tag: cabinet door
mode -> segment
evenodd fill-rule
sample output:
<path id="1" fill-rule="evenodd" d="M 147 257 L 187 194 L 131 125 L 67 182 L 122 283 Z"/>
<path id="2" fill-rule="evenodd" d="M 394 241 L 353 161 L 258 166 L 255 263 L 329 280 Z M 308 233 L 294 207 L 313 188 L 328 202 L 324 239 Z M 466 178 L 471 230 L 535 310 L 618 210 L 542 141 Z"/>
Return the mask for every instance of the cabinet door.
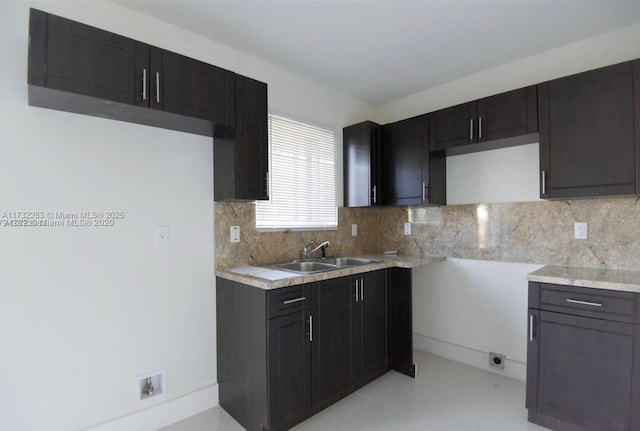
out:
<path id="1" fill-rule="evenodd" d="M 528 367 L 535 367 L 535 372 L 528 372 L 527 391 L 527 407 L 545 415 L 589 429 L 596 429 L 600 431 L 629 430 L 633 357 L 633 325 L 551 312 L 540 311 L 529 314 L 533 317 L 533 333 L 529 333 Z"/>
<path id="2" fill-rule="evenodd" d="M 429 118 L 427 114 L 383 126 L 382 161 L 383 171 L 382 180 L 385 184 L 383 193 L 385 205 L 434 204 L 446 204 L 446 161 L 444 153 L 429 153 Z"/>
<path id="3" fill-rule="evenodd" d="M 313 363 L 312 372 L 313 404 L 318 404 L 334 398 L 345 391 L 353 381 L 352 371 L 351 294 L 349 276 L 318 282 L 315 296 L 314 312 L 312 313 L 313 339 L 313 348 L 312 357 Z"/>
<path id="4" fill-rule="evenodd" d="M 140 65 L 148 64 L 148 48 L 143 44 L 137 44 L 134 40 L 37 10 L 31 9 L 30 16 L 30 37 L 28 82 L 33 85 L 132 105 L 141 102 L 143 71 Z"/>
<path id="5" fill-rule="evenodd" d="M 212 65 L 174 53 L 156 48 L 151 48 L 151 108 L 185 116 L 211 121 L 218 128 L 235 128 L 235 77 L 234 73 Z M 219 134 L 214 131 L 214 135 Z"/>
<path id="6" fill-rule="evenodd" d="M 344 195 L 345 207 L 357 207 L 379 205 L 381 193 L 380 186 L 379 157 L 381 133 L 381 127 L 375 123 L 368 121 L 349 126 L 343 129 L 343 145 Z"/>
<path id="7" fill-rule="evenodd" d="M 268 334 L 269 410 L 269 429 L 278 429 L 288 424 L 295 422 L 305 415 L 310 406 L 311 400 L 311 358 L 310 315 L 308 310 L 302 310 L 292 314 L 270 319 L 268 325 Z"/>
<path id="8" fill-rule="evenodd" d="M 236 199 L 247 200 L 268 200 L 268 127 L 267 84 L 241 75 L 235 74 L 235 83 L 236 98 L 235 107 L 235 127 Z"/>
<path id="9" fill-rule="evenodd" d="M 638 190 L 638 150 L 640 142 L 640 131 L 634 130 L 634 116 L 637 130 L 640 119 L 640 92 L 636 89 L 640 81 L 637 70 L 639 62 L 619 64 L 540 84 L 538 90 L 539 96 L 541 191 L 541 198 L 562 198 L 636 194 Z"/>
<path id="10" fill-rule="evenodd" d="M 352 287 L 354 291 L 354 297 L 355 311 L 352 316 L 352 322 L 354 337 L 354 375 L 358 378 L 371 378 L 388 370 L 388 307 L 385 271 L 381 270 L 354 276 L 352 276 Z"/>
<path id="11" fill-rule="evenodd" d="M 429 113 L 429 121 L 430 137 L 429 142 L 431 151 L 445 150 L 449 148 L 471 144 L 477 142 L 477 105 L 475 101 Z"/>
<path id="12" fill-rule="evenodd" d="M 538 132 L 537 101 L 537 86 L 530 86 L 478 100 L 477 141 L 483 142 L 530 134 Z"/>

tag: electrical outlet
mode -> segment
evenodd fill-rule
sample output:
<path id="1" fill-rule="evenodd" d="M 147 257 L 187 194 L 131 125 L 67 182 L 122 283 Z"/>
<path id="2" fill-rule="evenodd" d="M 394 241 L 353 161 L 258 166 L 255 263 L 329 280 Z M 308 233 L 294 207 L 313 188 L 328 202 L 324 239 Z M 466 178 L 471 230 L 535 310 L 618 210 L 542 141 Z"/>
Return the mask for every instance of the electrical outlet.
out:
<path id="1" fill-rule="evenodd" d="M 411 235 L 411 223 L 407 222 L 408 223 L 404 223 L 404 235 Z"/>
<path id="2" fill-rule="evenodd" d="M 505 369 L 505 355 L 501 353 L 490 352 L 489 357 L 489 365 L 494 368 L 504 371 Z"/>
<path id="3" fill-rule="evenodd" d="M 577 239 L 587 239 L 588 235 L 588 227 L 587 223 L 583 222 L 576 222 L 574 226 L 574 238 Z"/>
<path id="4" fill-rule="evenodd" d="M 230 229 L 230 242 L 233 243 L 239 243 L 240 241 L 240 227 L 238 226 L 231 226 Z"/>
<path id="5" fill-rule="evenodd" d="M 157 246 L 163 246 L 165 247 L 169 245 L 169 226 L 155 226 L 154 233 L 154 244 Z"/>
<path id="6" fill-rule="evenodd" d="M 356 224 L 352 224 L 351 227 L 351 235 L 355 237 L 356 236 L 358 235 L 358 225 Z"/>

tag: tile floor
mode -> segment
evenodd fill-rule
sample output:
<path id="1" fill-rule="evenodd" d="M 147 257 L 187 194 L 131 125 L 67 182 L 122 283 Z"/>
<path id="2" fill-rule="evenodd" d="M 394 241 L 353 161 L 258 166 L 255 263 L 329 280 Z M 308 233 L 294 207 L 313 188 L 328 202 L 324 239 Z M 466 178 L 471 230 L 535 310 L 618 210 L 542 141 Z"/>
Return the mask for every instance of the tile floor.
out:
<path id="1" fill-rule="evenodd" d="M 547 429 L 526 422 L 525 384 L 521 382 L 424 353 L 415 350 L 414 359 L 418 367 L 418 377 L 414 380 L 395 372 L 388 373 L 370 384 L 297 426 L 291 431 L 349 431 L 353 430 L 386 431 L 542 431 Z M 219 406 L 158 431 L 243 431 L 242 427 Z"/>

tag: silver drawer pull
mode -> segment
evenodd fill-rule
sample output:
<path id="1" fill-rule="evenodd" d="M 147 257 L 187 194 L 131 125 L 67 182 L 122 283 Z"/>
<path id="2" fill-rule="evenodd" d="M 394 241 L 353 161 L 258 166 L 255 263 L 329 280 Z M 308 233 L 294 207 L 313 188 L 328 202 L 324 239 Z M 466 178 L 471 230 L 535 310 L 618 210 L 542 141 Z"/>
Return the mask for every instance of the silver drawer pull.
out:
<path id="1" fill-rule="evenodd" d="M 302 301 L 306 300 L 306 297 L 299 297 L 289 300 L 283 301 L 283 304 L 286 305 Z"/>
<path id="2" fill-rule="evenodd" d="M 600 303 L 599 303 L 584 301 L 577 300 L 571 299 L 566 299 L 566 302 L 582 305 L 597 307 L 601 307 L 604 305 Z"/>

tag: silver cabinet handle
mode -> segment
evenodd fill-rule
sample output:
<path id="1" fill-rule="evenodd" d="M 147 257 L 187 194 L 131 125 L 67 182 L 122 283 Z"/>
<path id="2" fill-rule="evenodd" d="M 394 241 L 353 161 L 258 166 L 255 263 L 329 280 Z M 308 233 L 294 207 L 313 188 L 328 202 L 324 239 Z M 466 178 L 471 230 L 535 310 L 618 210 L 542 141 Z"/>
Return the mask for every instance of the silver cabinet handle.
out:
<path id="1" fill-rule="evenodd" d="M 360 301 L 363 301 L 364 299 L 364 293 L 363 295 L 364 289 L 364 282 L 362 277 L 360 280 Z"/>
<path id="2" fill-rule="evenodd" d="M 374 204 L 377 203 L 377 187 L 378 186 L 374 185 L 372 190 L 373 192 L 373 202 Z"/>
<path id="3" fill-rule="evenodd" d="M 160 103 L 160 73 L 158 72 L 156 72 L 156 103 Z"/>
<path id="4" fill-rule="evenodd" d="M 575 304 L 590 306 L 597 307 L 601 307 L 604 305 L 600 303 L 598 303 L 585 301 L 570 299 L 566 299 L 566 303 L 567 302 Z"/>
<path id="5" fill-rule="evenodd" d="M 270 178 L 269 171 L 265 172 L 266 191 L 266 197 L 268 198 L 270 195 Z"/>
<path id="6" fill-rule="evenodd" d="M 424 181 L 422 184 L 422 201 L 424 202 L 426 199 L 426 184 Z"/>
<path id="7" fill-rule="evenodd" d="M 294 303 L 299 302 L 306 300 L 306 297 L 300 297 L 289 300 L 283 301 L 283 304 L 286 305 Z"/>
<path id="8" fill-rule="evenodd" d="M 309 342 L 312 342 L 313 340 L 313 334 L 312 336 L 313 330 L 313 318 L 310 314 L 309 319 Z"/>
<path id="9" fill-rule="evenodd" d="M 470 120 L 470 141 L 473 141 L 474 139 L 473 135 L 474 136 L 473 132 L 474 130 L 473 119 L 472 117 Z"/>
<path id="10" fill-rule="evenodd" d="M 357 278 L 355 281 L 355 302 L 359 302 L 359 284 Z"/>
<path id="11" fill-rule="evenodd" d="M 478 138 L 481 139 L 482 139 L 482 117 L 479 117 L 478 120 L 478 129 L 479 127 Z"/>
<path id="12" fill-rule="evenodd" d="M 142 99 L 144 102 L 147 98 L 147 68 L 143 69 L 142 82 Z"/>
<path id="13" fill-rule="evenodd" d="M 529 328 L 529 340 L 530 342 L 533 341 L 533 334 L 534 316 L 532 315 L 530 315 Z"/>
<path id="14" fill-rule="evenodd" d="M 546 171 L 544 170 L 542 170 L 542 193 L 540 194 L 545 195 L 546 193 Z"/>

